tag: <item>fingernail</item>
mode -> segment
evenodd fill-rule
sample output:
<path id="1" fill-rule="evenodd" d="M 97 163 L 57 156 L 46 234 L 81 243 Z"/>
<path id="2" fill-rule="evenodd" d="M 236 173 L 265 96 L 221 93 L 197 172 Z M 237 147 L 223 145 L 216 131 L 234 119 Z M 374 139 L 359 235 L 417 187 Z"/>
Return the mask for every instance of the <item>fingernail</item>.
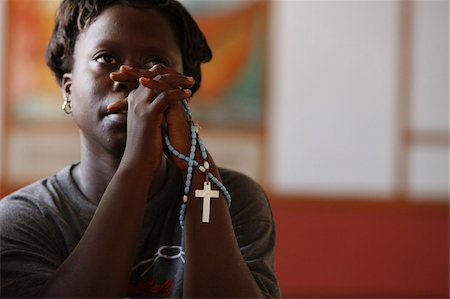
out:
<path id="1" fill-rule="evenodd" d="M 195 79 L 192 77 L 187 77 L 187 80 L 193 82 L 195 82 Z"/>
<path id="2" fill-rule="evenodd" d="M 188 89 L 184 89 L 183 91 L 185 95 L 189 97 L 192 93 L 192 91 Z"/>
<path id="3" fill-rule="evenodd" d="M 133 69 L 131 66 L 126 65 L 122 65 L 121 67 L 124 71 L 125 70 L 129 71 Z"/>

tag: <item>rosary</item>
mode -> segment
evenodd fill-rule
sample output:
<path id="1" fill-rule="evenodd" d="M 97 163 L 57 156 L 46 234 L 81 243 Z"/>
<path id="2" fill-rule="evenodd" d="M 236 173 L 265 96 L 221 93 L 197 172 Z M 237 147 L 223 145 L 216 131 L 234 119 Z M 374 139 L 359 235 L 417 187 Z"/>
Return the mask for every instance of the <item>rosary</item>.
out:
<path id="1" fill-rule="evenodd" d="M 202 223 L 209 223 L 210 219 L 211 203 L 211 199 L 215 198 L 219 198 L 219 191 L 211 189 L 211 181 L 223 192 L 229 208 L 231 205 L 231 195 L 225 187 L 213 174 L 209 172 L 209 164 L 207 160 L 207 152 L 202 140 L 198 137 L 198 129 L 192 119 L 190 108 L 186 100 L 183 100 L 183 105 L 188 118 L 189 126 L 190 124 L 191 142 L 189 157 L 181 153 L 174 148 L 170 142 L 167 130 L 165 127 L 163 131 L 164 142 L 169 150 L 174 156 L 187 162 L 188 166 L 183 198 L 179 217 L 179 221 L 181 228 L 184 228 L 184 222 L 189 192 L 192 180 L 193 170 L 194 167 L 198 167 L 201 172 L 205 174 L 205 181 L 203 185 L 203 190 L 199 189 L 195 191 L 195 197 L 202 198 L 203 200 L 202 213 Z M 203 166 L 195 160 L 195 156 L 197 145 L 198 144 L 200 149 L 202 158 L 204 161 Z"/>

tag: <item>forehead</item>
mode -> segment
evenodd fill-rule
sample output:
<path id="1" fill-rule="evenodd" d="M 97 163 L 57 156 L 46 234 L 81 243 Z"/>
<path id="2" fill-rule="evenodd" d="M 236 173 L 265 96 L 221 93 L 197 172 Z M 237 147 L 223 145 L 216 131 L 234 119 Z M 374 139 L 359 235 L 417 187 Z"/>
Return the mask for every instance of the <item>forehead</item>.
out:
<path id="1" fill-rule="evenodd" d="M 89 40 L 89 43 L 99 43 L 106 39 L 118 42 L 125 42 L 129 44 L 142 43 L 146 44 L 153 43 L 169 43 L 177 46 L 176 36 L 172 26 L 167 18 L 160 12 L 153 8 L 139 8 L 122 5 L 113 5 L 105 8 L 95 20 L 81 32 L 80 36 L 82 35 Z"/>

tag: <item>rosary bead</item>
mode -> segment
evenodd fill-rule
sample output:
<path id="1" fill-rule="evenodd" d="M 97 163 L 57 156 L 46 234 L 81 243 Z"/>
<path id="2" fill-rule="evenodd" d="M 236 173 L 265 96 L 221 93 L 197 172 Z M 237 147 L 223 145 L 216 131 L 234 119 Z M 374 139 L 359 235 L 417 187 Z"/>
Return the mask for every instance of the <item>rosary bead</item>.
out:
<path id="1" fill-rule="evenodd" d="M 208 157 L 207 152 L 202 140 L 198 137 L 198 126 L 192 121 L 192 117 L 189 105 L 188 106 L 187 100 L 183 100 L 182 102 L 184 106 L 190 126 L 191 143 L 189 156 L 186 156 L 175 149 L 171 143 L 167 132 L 167 128 L 163 128 L 163 136 L 167 149 L 175 156 L 182 160 L 186 161 L 188 164 L 187 173 L 184 190 L 183 202 L 180 208 L 179 222 L 182 229 L 184 229 L 185 212 L 187 206 L 188 196 L 192 182 L 193 172 L 193 167 L 199 167 L 200 172 L 207 173 L 207 180 L 210 179 L 220 190 L 224 195 L 228 205 L 230 208 L 231 202 L 231 198 L 230 194 L 225 187 L 212 173 L 208 172 L 209 168 L 209 164 L 207 160 Z M 204 165 L 200 165 L 195 159 L 196 144 L 199 144 L 201 155 L 204 161 Z"/>

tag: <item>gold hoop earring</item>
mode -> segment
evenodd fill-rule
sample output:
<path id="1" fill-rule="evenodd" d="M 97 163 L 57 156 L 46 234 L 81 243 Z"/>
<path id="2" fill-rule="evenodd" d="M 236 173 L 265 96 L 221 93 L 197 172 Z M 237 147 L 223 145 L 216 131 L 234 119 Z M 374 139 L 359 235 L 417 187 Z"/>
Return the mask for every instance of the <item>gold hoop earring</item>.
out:
<path id="1" fill-rule="evenodd" d="M 71 102 L 69 98 L 69 96 L 66 96 L 63 103 L 61 109 L 62 107 L 62 109 L 66 114 L 70 114 L 72 113 L 72 109 Z"/>

